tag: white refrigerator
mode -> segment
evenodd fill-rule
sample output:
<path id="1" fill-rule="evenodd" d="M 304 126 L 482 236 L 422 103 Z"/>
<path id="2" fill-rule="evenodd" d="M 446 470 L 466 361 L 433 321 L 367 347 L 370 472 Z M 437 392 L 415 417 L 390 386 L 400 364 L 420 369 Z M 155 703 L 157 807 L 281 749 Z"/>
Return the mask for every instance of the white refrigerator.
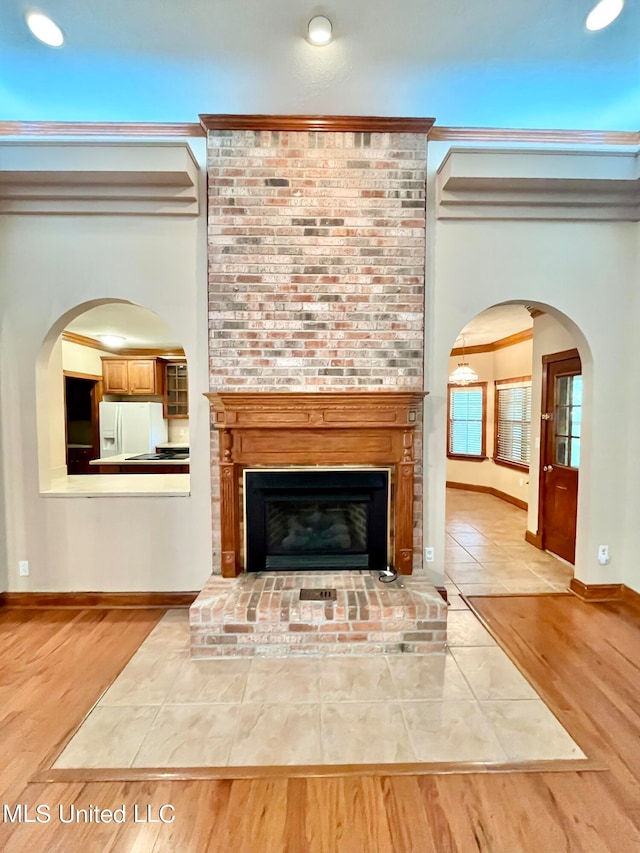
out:
<path id="1" fill-rule="evenodd" d="M 168 437 L 167 422 L 163 417 L 163 404 L 155 402 L 104 402 L 99 403 L 100 447 L 100 459 L 121 454 L 139 454 L 153 452 L 158 444 L 166 442 Z"/>

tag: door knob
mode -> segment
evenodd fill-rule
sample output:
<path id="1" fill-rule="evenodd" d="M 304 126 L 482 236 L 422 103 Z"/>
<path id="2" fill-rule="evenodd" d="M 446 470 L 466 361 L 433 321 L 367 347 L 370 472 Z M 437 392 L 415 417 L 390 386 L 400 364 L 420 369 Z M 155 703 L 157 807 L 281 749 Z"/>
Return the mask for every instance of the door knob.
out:
<path id="1" fill-rule="evenodd" d="M 553 466 L 551 465 L 547 465 L 543 466 L 543 471 L 546 472 L 552 472 L 553 470 Z"/>

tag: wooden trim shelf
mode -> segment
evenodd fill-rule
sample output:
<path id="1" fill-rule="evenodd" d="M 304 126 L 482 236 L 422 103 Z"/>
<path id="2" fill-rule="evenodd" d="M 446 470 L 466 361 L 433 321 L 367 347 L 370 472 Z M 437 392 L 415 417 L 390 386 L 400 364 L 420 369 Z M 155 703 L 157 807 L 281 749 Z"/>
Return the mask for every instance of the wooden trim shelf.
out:
<path id="1" fill-rule="evenodd" d="M 224 577 L 235 577 L 243 570 L 240 538 L 240 479 L 244 468 L 256 466 L 279 467 L 350 467 L 367 466 L 390 467 L 393 472 L 394 493 L 393 512 L 393 556 L 395 568 L 402 574 L 411 574 L 413 566 L 414 434 L 425 394 L 421 391 L 391 392 L 299 392 L 263 393 L 225 392 L 205 394 L 211 403 L 214 427 L 220 431 L 220 510 L 222 573 Z"/>
<path id="2" fill-rule="evenodd" d="M 201 126 L 206 130 L 251 130 L 343 132 L 380 132 L 428 134 L 433 126 L 435 119 L 428 118 L 370 116 L 285 115 L 248 114 L 244 115 L 222 114 L 200 114 Z"/>

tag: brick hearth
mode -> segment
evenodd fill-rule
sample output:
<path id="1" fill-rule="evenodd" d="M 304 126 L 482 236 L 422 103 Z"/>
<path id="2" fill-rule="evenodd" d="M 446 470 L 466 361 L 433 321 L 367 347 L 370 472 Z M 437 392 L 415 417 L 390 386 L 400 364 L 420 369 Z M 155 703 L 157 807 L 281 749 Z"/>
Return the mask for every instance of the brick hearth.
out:
<path id="1" fill-rule="evenodd" d="M 191 655 L 197 658 L 205 657 L 346 655 L 443 652 L 445 642 L 447 605 L 424 575 L 404 577 L 386 585 L 369 572 L 346 571 L 338 572 L 309 572 L 244 573 L 232 580 L 213 575 L 190 609 Z M 300 601 L 300 589 L 336 589 L 336 601 Z"/>

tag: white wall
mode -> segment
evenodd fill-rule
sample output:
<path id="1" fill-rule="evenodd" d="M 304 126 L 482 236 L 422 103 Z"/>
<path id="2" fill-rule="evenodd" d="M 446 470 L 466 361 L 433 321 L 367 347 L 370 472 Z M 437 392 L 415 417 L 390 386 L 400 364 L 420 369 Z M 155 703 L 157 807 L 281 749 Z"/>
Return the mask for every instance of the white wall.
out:
<path id="1" fill-rule="evenodd" d="M 443 154 L 442 144 L 430 145 L 429 193 L 433 287 L 427 329 L 432 357 L 427 376 L 430 393 L 426 405 L 426 495 L 425 543 L 436 546 L 438 557 L 443 554 L 446 465 L 446 384 L 450 350 L 460 329 L 481 310 L 506 301 L 519 301 L 545 308 L 574 336 L 582 359 L 585 393 L 575 575 L 590 584 L 623 582 L 640 591 L 640 565 L 625 558 L 626 540 L 630 533 L 629 520 L 640 515 L 640 488 L 629 485 L 629 477 L 637 478 L 628 466 L 627 449 L 633 412 L 621 393 L 623 378 L 619 366 L 632 356 L 637 327 L 634 312 L 638 282 L 638 224 L 630 222 L 567 221 L 463 220 L 435 221 L 433 164 L 439 165 Z M 612 558 L 608 566 L 599 566 L 596 549 L 601 542 L 610 545 Z M 621 504 L 622 495 L 629 495 L 626 516 Z M 441 559 L 435 565 L 436 574 L 444 568 Z"/>
<path id="2" fill-rule="evenodd" d="M 446 480 L 450 482 L 484 486 L 492 488 L 518 499 L 526 502 L 528 494 L 528 473 L 498 464 L 493 461 L 494 450 L 495 412 L 495 382 L 502 380 L 531 374 L 532 358 L 532 341 L 526 341 L 491 352 L 466 354 L 464 359 L 477 372 L 479 381 L 487 383 L 486 434 L 486 459 L 482 461 L 468 461 L 447 458 L 446 469 Z M 449 358 L 448 372 L 451 373 L 462 359 L 459 355 Z"/>
<path id="3" fill-rule="evenodd" d="M 2 396 L 2 475 L 5 494 L 12 496 L 6 507 L 8 577 L 5 585 L 8 590 L 184 590 L 200 589 L 211 572 L 209 421 L 208 403 L 202 394 L 208 390 L 205 217 L 203 211 L 198 218 L 163 216 L 67 216 L 41 215 L 0 217 L 0 318 L 0 392 Z M 58 336 L 79 305 L 106 298 L 134 302 L 154 311 L 172 325 L 177 339 L 183 343 L 188 361 L 190 389 L 191 493 L 190 497 L 106 498 L 50 498 L 39 495 L 36 411 L 36 361 L 42 371 L 48 369 L 41 346 L 48 336 L 47 355 L 53 351 L 52 367 L 61 382 L 62 356 Z M 17 579 L 17 561 L 28 558 L 32 567 L 30 577 Z"/>
<path id="4" fill-rule="evenodd" d="M 6 557 L 0 552 L 0 584 L 8 589 L 55 590 L 200 589 L 211 570 L 209 410 L 202 393 L 208 389 L 206 231 L 203 211 L 197 219 L 175 216 L 0 216 L 0 397 L 1 401 L 0 466 L 5 499 Z M 619 365 L 635 361 L 637 330 L 640 323 L 639 230 L 637 223 L 577 221 L 435 220 L 434 166 L 439 164 L 447 145 L 429 144 L 426 364 L 425 447 L 425 544 L 436 546 L 433 580 L 443 580 L 446 461 L 446 390 L 450 351 L 461 328 L 480 311 L 500 302 L 520 300 L 546 308 L 575 340 L 582 358 L 585 387 L 583 454 L 580 476 L 576 576 L 587 583 L 623 582 L 640 591 L 640 568 L 635 556 L 640 548 L 640 446 L 635 435 L 640 416 L 640 387 L 626 380 Z M 185 498 L 47 498 L 39 495 L 36 411 L 36 363 L 49 334 L 49 352 L 75 306 L 106 298 L 131 301 L 149 308 L 174 325 L 177 339 L 183 342 L 189 364 L 190 394 L 191 497 Z M 612 563 L 604 568 L 596 562 L 597 545 L 609 544 Z M 17 579 L 17 560 L 30 559 L 31 577 Z M 8 578 L 2 579 L 2 562 L 8 564 Z"/>

